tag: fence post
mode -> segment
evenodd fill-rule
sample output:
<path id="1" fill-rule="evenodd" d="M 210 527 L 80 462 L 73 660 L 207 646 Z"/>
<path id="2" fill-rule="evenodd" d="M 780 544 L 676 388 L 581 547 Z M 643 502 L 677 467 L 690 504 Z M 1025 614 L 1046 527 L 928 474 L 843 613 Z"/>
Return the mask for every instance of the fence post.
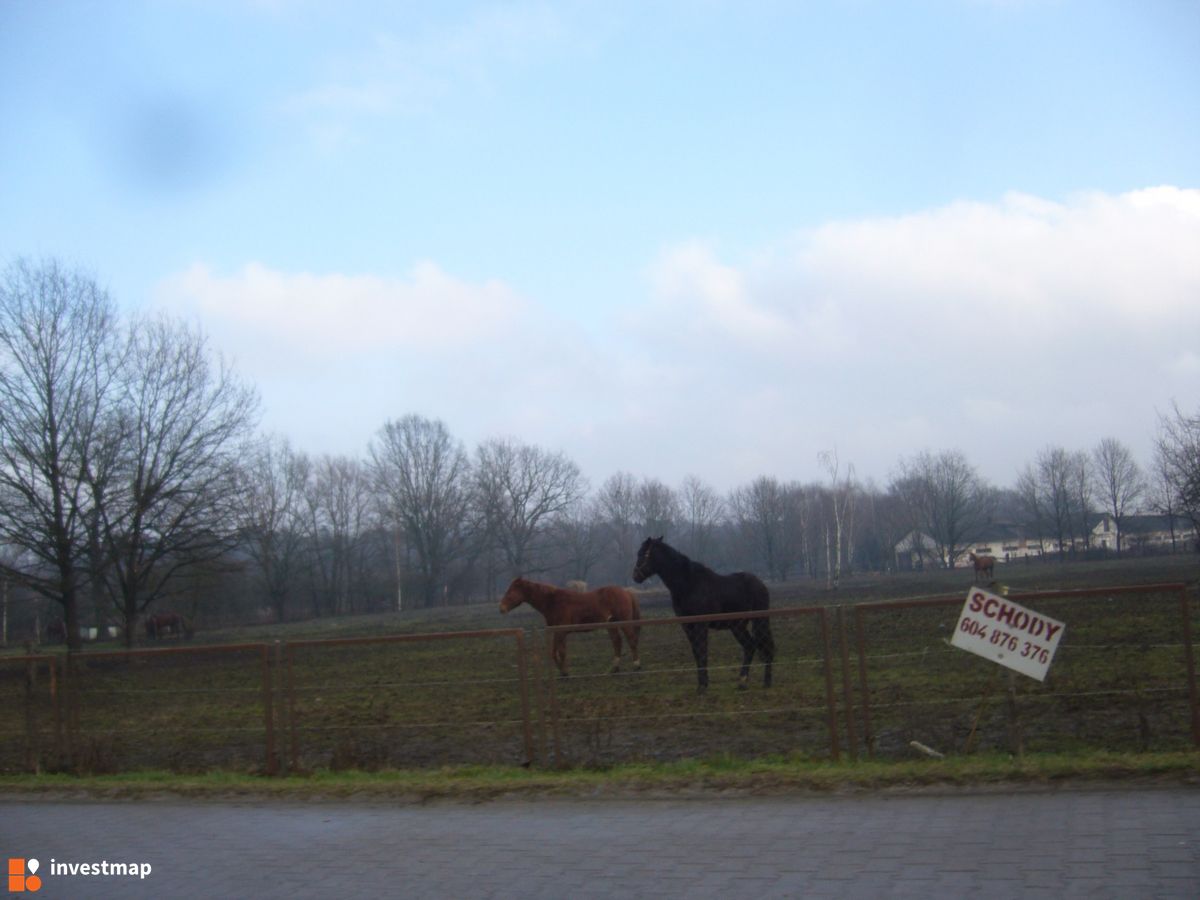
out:
<path id="1" fill-rule="evenodd" d="M 545 765 L 548 760 L 548 753 L 546 729 L 547 725 L 546 695 L 544 680 L 542 656 L 535 634 L 530 637 L 529 650 L 532 660 L 532 666 L 531 679 L 535 696 L 538 721 L 538 734 L 537 757 L 540 764 Z"/>
<path id="2" fill-rule="evenodd" d="M 873 759 L 875 754 L 875 743 L 872 727 L 870 707 L 870 691 L 869 687 L 866 657 L 866 651 L 865 622 L 862 608 L 856 605 L 855 612 L 856 646 L 858 659 L 859 679 L 863 715 L 864 743 L 867 751 L 868 757 Z"/>
<path id="3" fill-rule="evenodd" d="M 823 650 L 828 724 L 830 736 L 831 758 L 835 761 L 840 761 L 840 751 L 836 709 L 835 693 L 832 666 L 832 648 L 829 623 L 828 607 L 821 609 L 820 616 L 821 634 Z"/>
<path id="4" fill-rule="evenodd" d="M 528 766 L 532 763 L 534 756 L 528 689 L 526 657 L 523 631 L 518 630 L 515 635 L 518 670 L 525 759 L 523 765 Z"/>
<path id="5" fill-rule="evenodd" d="M 271 653 L 270 646 L 264 643 L 261 647 L 262 678 L 265 734 L 265 774 L 269 776 L 275 775 L 278 770 L 275 747 Z"/>
<path id="6" fill-rule="evenodd" d="M 285 651 L 286 657 L 286 668 L 285 677 L 286 689 L 287 717 L 289 732 L 290 756 L 290 772 L 294 774 L 299 771 L 299 757 L 298 734 L 295 707 L 295 693 L 293 660 L 294 662 L 294 646 L 287 642 Z"/>
<path id="7" fill-rule="evenodd" d="M 839 634 L 840 656 L 842 675 L 842 684 L 848 747 L 852 761 L 858 762 L 858 743 L 854 709 L 852 680 L 850 669 L 846 622 L 843 605 L 838 605 L 835 609 L 836 622 Z"/>
<path id="8" fill-rule="evenodd" d="M 1200 748 L 1200 699 L 1197 692 L 1196 669 L 1191 631 L 1191 623 L 1190 606 L 1185 585 L 1179 585 L 1178 590 L 1181 608 L 1190 709 L 1191 727 L 1194 745 Z"/>
<path id="9" fill-rule="evenodd" d="M 542 665 L 547 674 L 547 679 L 550 704 L 550 712 L 554 749 L 555 765 L 559 768 L 564 768 L 562 753 L 559 714 L 556 691 L 556 677 L 553 668 Z M 552 638 L 552 627 L 547 627 L 543 632 L 545 642 L 543 650 L 548 653 Z"/>
<path id="10" fill-rule="evenodd" d="M 59 680 L 57 676 L 57 660 L 51 656 L 49 663 L 50 691 L 54 726 L 53 747 L 53 763 L 55 770 L 60 770 L 63 765 L 62 713 L 60 705 L 61 700 Z"/>
<path id="11" fill-rule="evenodd" d="M 25 685 L 26 764 L 26 768 L 33 774 L 40 774 L 40 751 L 38 737 L 36 709 L 35 710 L 36 662 L 32 656 L 26 656 Z"/>
<path id="12" fill-rule="evenodd" d="M 79 676 L 74 652 L 68 649 L 64 662 L 62 684 L 63 715 L 65 720 L 66 736 L 65 750 L 67 767 L 73 771 L 77 763 L 77 751 L 79 736 L 79 727 L 78 692 L 75 684 Z"/>
<path id="13" fill-rule="evenodd" d="M 1017 686 L 1016 671 L 1008 670 L 1008 706 L 1011 749 L 1018 760 L 1022 759 L 1024 750 L 1023 737 L 1017 701 Z"/>

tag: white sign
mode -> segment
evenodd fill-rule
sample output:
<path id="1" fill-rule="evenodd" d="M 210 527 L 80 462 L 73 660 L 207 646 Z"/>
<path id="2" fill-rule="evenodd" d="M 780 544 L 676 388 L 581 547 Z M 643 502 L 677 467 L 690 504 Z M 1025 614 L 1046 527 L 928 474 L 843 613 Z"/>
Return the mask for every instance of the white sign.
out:
<path id="1" fill-rule="evenodd" d="M 1063 623 L 1028 609 L 1006 598 L 974 587 L 969 592 L 951 642 L 953 646 L 979 655 L 1040 681 L 1044 680 L 1065 628 Z"/>

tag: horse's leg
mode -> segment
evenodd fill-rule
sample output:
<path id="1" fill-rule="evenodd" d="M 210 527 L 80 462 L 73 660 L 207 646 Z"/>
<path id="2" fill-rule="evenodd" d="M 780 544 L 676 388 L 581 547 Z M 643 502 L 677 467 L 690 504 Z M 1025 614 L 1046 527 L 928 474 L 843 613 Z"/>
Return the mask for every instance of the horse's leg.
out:
<path id="1" fill-rule="evenodd" d="M 764 664 L 764 675 L 763 686 L 769 688 L 772 684 L 772 669 L 775 652 L 775 646 L 771 629 L 771 620 L 765 617 L 754 621 L 753 629 L 754 637 L 754 643 Z"/>
<path id="2" fill-rule="evenodd" d="M 568 672 L 566 666 L 565 639 L 565 633 L 561 632 L 556 632 L 553 637 L 552 642 L 552 658 L 560 673 L 560 677 L 568 677 Z"/>
<path id="3" fill-rule="evenodd" d="M 641 666 L 638 648 L 640 626 L 636 625 L 627 625 L 624 629 L 626 640 L 630 650 L 632 658 L 632 664 L 635 671 L 640 670 Z"/>
<path id="4" fill-rule="evenodd" d="M 730 629 L 731 633 L 741 646 L 743 650 L 743 663 L 739 672 L 738 685 L 739 690 L 747 690 L 749 670 L 755 651 L 754 641 L 749 632 L 745 621 L 732 624 Z"/>
<path id="5" fill-rule="evenodd" d="M 608 629 L 613 648 L 614 656 L 612 665 L 608 674 L 614 674 L 620 671 L 621 642 L 620 629 L 614 626 Z"/>
<path id="6" fill-rule="evenodd" d="M 691 623 L 683 626 L 691 647 L 697 668 L 698 692 L 704 692 L 708 686 L 707 660 L 708 656 L 708 627 L 706 623 Z"/>

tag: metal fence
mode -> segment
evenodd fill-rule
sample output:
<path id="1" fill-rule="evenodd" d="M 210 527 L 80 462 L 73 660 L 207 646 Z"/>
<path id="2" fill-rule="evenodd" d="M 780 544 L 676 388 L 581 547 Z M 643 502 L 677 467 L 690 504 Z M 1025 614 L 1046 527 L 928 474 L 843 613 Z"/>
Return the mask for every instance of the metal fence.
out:
<path id="1" fill-rule="evenodd" d="M 1099 747 L 1116 750 L 1168 750 L 1200 745 L 1200 727 L 1191 626 L 1193 601 L 1182 584 L 1014 594 L 1013 600 L 1066 624 L 1057 653 L 1044 682 L 1025 677 L 948 644 L 964 601 L 962 596 L 866 604 L 853 607 L 857 678 L 856 710 L 862 724 L 862 747 L 872 756 L 910 755 L 914 742 L 944 753 L 969 753 L 979 749 L 1001 749 L 1017 754 L 1027 751 L 1063 751 Z"/>
<path id="2" fill-rule="evenodd" d="M 531 762 L 534 756 L 524 631 L 519 629 L 492 630 L 290 642 L 284 645 L 283 689 L 291 771 L 307 771 L 315 768 L 370 769 L 466 764 Z"/>
<path id="3" fill-rule="evenodd" d="M 0 709 L 4 710 L 0 725 L 0 771 L 8 772 L 15 771 L 41 772 L 46 761 L 59 759 L 62 737 L 62 723 L 60 717 L 58 659 L 48 655 L 24 655 L 0 658 Z"/>
<path id="4" fill-rule="evenodd" d="M 1016 674 L 949 644 L 963 601 L 962 595 L 831 607 L 790 608 L 720 617 L 654 618 L 639 621 L 641 669 L 626 654 L 615 674 L 607 625 L 543 630 L 532 642 L 518 629 L 67 654 L 0 657 L 0 771 L 116 772 L 148 768 L 187 772 L 220 769 L 267 773 L 333 768 L 370 769 L 475 764 L 606 765 L 619 762 L 792 755 L 808 758 L 911 757 L 915 747 L 946 754 L 1104 749 L 1161 750 L 1200 747 L 1200 720 L 1191 627 L 1196 601 L 1181 584 L 1019 594 L 1011 599 L 1066 623 L 1063 639 L 1044 683 Z M 743 650 L 726 629 L 706 631 L 710 685 L 698 692 L 695 661 L 685 626 L 717 624 L 769 617 L 774 637 L 773 684 L 765 688 L 762 656 L 756 653 L 747 684 L 738 685 Z M 563 678 L 549 661 L 549 646 L 559 632 L 566 635 L 570 677 Z"/>
<path id="5" fill-rule="evenodd" d="M 551 731 L 550 759 L 557 764 L 603 765 L 621 761 L 660 761 L 728 755 L 741 756 L 805 752 L 837 755 L 839 741 L 834 698 L 834 670 L 827 608 L 793 608 L 742 614 L 640 620 L 640 670 L 633 670 L 625 663 L 620 673 L 608 673 L 612 650 L 603 626 L 560 626 L 544 629 L 547 652 L 555 634 L 582 631 L 568 640 L 572 674 L 565 679 L 547 665 L 543 687 Z M 771 688 L 764 687 L 764 666 L 758 646 L 746 685 L 738 685 L 743 658 L 742 647 L 727 630 L 710 629 L 707 635 L 709 686 L 703 693 L 698 689 L 695 660 L 684 625 L 722 626 L 769 617 L 775 645 Z"/>
<path id="6" fill-rule="evenodd" d="M 58 767 L 76 771 L 98 773 L 164 768 L 180 772 L 195 772 L 213 769 L 239 769 L 273 774 L 277 771 L 275 702 L 271 676 L 272 646 L 260 643 L 72 653 L 64 657 L 60 715 L 66 726 Z"/>

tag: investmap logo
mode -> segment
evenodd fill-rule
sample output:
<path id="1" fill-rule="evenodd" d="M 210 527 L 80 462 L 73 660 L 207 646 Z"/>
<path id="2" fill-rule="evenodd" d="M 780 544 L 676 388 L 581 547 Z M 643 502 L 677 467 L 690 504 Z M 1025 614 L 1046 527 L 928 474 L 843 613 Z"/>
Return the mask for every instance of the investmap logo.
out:
<path id="1" fill-rule="evenodd" d="M 36 874 L 39 868 L 39 860 L 32 858 L 8 858 L 8 889 L 10 893 L 38 892 L 42 885 L 41 878 Z"/>
<path id="2" fill-rule="evenodd" d="M 65 862 L 51 859 L 46 874 L 51 876 L 86 877 L 133 877 L 143 880 L 152 873 L 152 864 L 141 862 L 112 862 L 105 860 L 94 862 Z M 13 894 L 38 892 L 43 886 L 43 879 L 38 873 L 41 867 L 38 859 L 9 857 L 8 862 L 8 893 Z"/>

